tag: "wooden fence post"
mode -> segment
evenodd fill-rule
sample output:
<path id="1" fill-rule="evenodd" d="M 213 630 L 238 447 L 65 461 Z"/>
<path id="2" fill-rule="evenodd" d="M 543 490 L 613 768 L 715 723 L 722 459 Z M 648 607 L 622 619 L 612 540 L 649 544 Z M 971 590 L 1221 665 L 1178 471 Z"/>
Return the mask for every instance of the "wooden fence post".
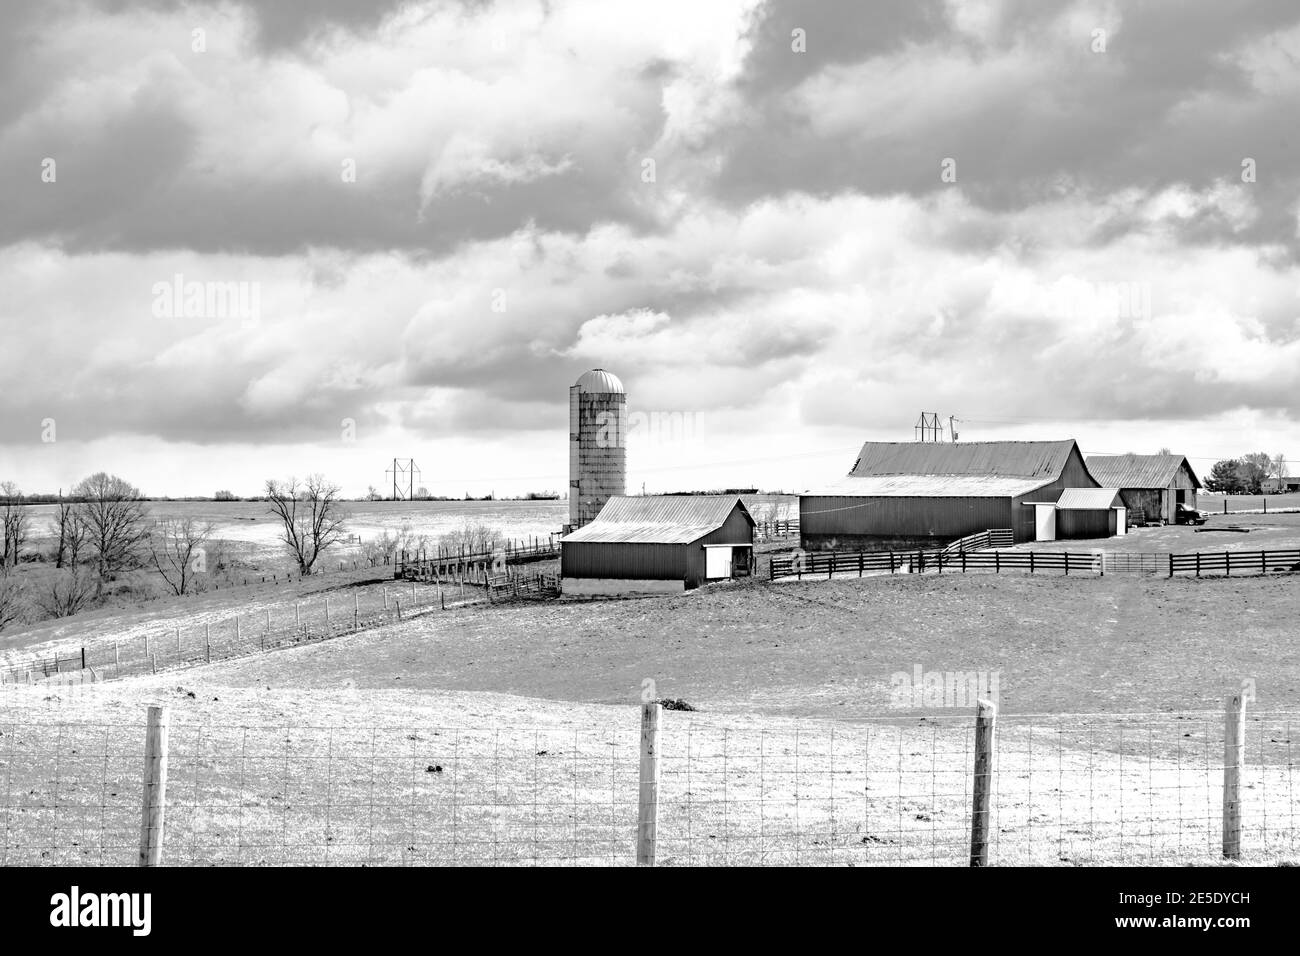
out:
<path id="1" fill-rule="evenodd" d="M 205 662 L 210 662 L 211 658 L 210 653 L 210 624 L 205 624 Z"/>
<path id="2" fill-rule="evenodd" d="M 145 752 L 141 832 L 138 864 L 143 867 L 161 866 L 164 834 L 169 719 L 168 709 L 157 705 L 148 707 Z"/>
<path id="3" fill-rule="evenodd" d="M 658 796 L 660 778 L 659 747 L 658 741 L 661 707 L 657 701 L 643 704 L 641 719 L 638 828 L 637 835 L 637 865 L 654 866 L 656 849 Z"/>
<path id="4" fill-rule="evenodd" d="M 977 716 L 975 738 L 975 752 L 971 830 L 971 847 L 970 866 L 983 867 L 988 865 L 989 824 L 992 790 L 992 776 L 994 771 L 996 704 L 986 699 L 977 702 Z"/>
<path id="5" fill-rule="evenodd" d="M 1244 695 L 1239 692 L 1226 698 L 1222 811 L 1223 821 L 1223 856 L 1228 859 L 1239 859 L 1241 847 L 1241 774 L 1245 752 Z"/>

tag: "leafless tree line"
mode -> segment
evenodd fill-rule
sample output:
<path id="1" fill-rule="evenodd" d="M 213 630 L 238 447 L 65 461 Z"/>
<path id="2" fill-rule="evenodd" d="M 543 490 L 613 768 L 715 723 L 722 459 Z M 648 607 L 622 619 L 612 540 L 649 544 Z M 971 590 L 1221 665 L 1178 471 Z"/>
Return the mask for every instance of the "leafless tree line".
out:
<path id="1" fill-rule="evenodd" d="M 141 491 L 124 479 L 100 471 L 76 484 L 65 499 L 61 491 L 50 526 L 55 574 L 39 575 L 39 583 L 27 583 L 15 570 L 31 537 L 31 514 L 18 486 L 9 480 L 0 484 L 0 629 L 23 619 L 30 608 L 50 617 L 66 617 L 102 600 L 107 584 L 123 572 L 146 568 L 156 572 L 170 591 L 178 596 L 204 590 L 215 575 L 231 564 L 223 542 L 215 538 L 215 524 L 189 516 L 151 522 Z M 304 482 L 268 480 L 267 491 L 272 513 L 280 519 L 282 541 L 301 574 L 311 574 L 321 556 L 343 538 L 347 516 L 340 503 L 340 487 L 313 473 Z"/>

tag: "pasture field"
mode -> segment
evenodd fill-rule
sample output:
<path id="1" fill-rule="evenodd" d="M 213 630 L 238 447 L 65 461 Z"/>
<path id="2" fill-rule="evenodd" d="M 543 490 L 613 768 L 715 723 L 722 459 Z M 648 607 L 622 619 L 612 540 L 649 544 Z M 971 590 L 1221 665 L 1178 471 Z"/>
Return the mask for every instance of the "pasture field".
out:
<path id="1" fill-rule="evenodd" d="M 1258 495 L 1225 495 L 1198 491 L 1197 500 L 1197 508 L 1215 514 L 1220 514 L 1227 513 L 1263 511 L 1266 507 L 1269 513 L 1288 511 L 1300 511 L 1300 493 Z"/>
<path id="2" fill-rule="evenodd" d="M 1297 577 L 1202 579 L 1178 577 L 945 574 L 772 584 L 717 584 L 683 596 L 591 602 L 568 601 L 461 608 L 311 646 L 211 665 L 206 680 L 234 687 L 402 689 L 498 693 L 594 704 L 635 704 L 646 679 L 654 680 L 658 695 L 686 699 L 710 712 L 753 712 L 815 718 L 873 717 L 890 712 L 890 677 L 920 664 L 925 671 L 999 671 L 1001 705 L 1011 713 L 1068 713 L 1216 709 L 1245 676 L 1256 678 L 1261 705 L 1277 708 L 1300 705 L 1300 655 L 1295 654 Z"/>

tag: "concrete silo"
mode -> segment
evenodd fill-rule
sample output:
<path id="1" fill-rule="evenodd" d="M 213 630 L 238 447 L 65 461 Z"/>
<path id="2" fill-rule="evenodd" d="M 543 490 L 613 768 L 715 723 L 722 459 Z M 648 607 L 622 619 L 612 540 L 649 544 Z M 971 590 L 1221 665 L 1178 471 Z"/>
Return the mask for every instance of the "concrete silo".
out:
<path id="1" fill-rule="evenodd" d="M 594 369 L 583 374 L 570 389 L 570 455 L 569 518 L 571 530 L 576 530 L 595 518 L 610 497 L 625 494 L 626 466 L 627 400 L 621 380 L 603 369 Z"/>

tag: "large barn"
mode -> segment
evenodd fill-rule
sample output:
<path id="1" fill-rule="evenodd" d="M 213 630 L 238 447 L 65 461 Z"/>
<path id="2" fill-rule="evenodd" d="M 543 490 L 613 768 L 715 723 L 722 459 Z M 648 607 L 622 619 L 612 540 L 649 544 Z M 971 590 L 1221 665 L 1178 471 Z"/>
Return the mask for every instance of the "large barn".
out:
<path id="1" fill-rule="evenodd" d="M 1184 504 L 1196 508 L 1197 490 L 1203 486 L 1186 458 L 1180 455 L 1123 455 L 1119 456 L 1090 456 L 1087 460 L 1088 469 L 1103 486 L 1118 488 L 1133 521 L 1140 523 L 1151 522 L 1174 523 L 1177 505 Z"/>
<path id="2" fill-rule="evenodd" d="M 738 495 L 710 496 L 612 496 L 594 520 L 561 539 L 562 592 L 568 594 L 673 593 L 711 581 L 752 574 L 754 520 Z"/>
<path id="3" fill-rule="evenodd" d="M 897 549 L 934 546 L 988 529 L 1011 529 L 1016 543 L 1036 540 L 1043 507 L 1053 505 L 1064 490 L 1099 488 L 1074 440 L 1025 442 L 897 443 L 867 441 L 848 476 L 822 488 L 811 490 L 800 497 L 801 545 L 808 550 Z"/>

